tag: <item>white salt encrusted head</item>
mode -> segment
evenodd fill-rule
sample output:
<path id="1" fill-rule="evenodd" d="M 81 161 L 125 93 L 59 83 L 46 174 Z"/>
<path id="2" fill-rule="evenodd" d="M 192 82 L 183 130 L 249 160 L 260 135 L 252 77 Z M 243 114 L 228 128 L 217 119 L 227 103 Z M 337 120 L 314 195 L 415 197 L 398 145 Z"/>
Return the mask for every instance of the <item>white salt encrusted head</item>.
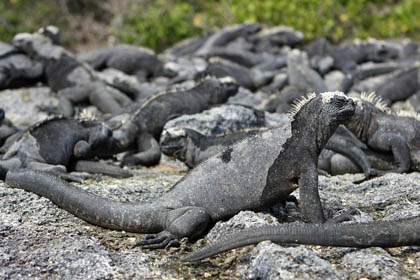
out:
<path id="1" fill-rule="evenodd" d="M 308 93 L 308 94 L 299 98 L 295 99 L 289 112 L 287 113 L 290 119 L 293 119 L 297 112 L 299 112 L 301 108 L 311 100 L 316 97 L 316 93 Z M 320 93 L 320 95 L 322 99 L 323 104 L 327 103 L 335 96 L 341 96 L 346 97 L 346 96 L 343 92 L 337 91 L 333 91 L 335 92 L 328 92 Z"/>
<path id="2" fill-rule="evenodd" d="M 346 95 L 342 92 L 338 91 L 334 91 L 332 92 L 325 92 L 320 94 L 322 98 L 322 101 L 324 104 L 329 102 L 334 96 L 341 96 L 346 97 Z"/>

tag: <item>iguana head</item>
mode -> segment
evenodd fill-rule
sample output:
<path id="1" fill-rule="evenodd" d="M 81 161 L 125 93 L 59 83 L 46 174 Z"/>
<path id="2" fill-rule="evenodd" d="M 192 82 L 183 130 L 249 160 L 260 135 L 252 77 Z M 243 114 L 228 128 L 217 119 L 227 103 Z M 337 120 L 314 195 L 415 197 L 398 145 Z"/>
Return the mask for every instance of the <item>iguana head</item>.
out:
<path id="1" fill-rule="evenodd" d="M 311 94 L 298 100 L 294 103 L 291 111 L 289 115 L 292 119 L 292 135 L 300 135 L 303 141 L 310 141 L 315 136 L 318 150 L 319 153 L 340 124 L 345 124 L 349 122 L 355 111 L 355 105 L 353 100 L 341 92 L 326 92 L 319 94 Z"/>
<path id="2" fill-rule="evenodd" d="M 218 78 L 212 77 L 204 77 L 200 82 L 199 86 L 206 90 L 202 90 L 207 94 L 210 94 L 210 102 L 213 104 L 218 104 L 225 103 L 230 97 L 234 95 L 238 92 L 239 86 L 232 77 L 228 77 Z"/>
<path id="3" fill-rule="evenodd" d="M 188 153 L 188 152 L 193 149 L 189 149 L 191 145 L 198 147 L 200 146 L 200 140 L 206 137 L 197 131 L 192 129 L 186 128 L 173 127 L 163 131 L 162 135 L 160 139 L 160 146 L 161 150 L 165 155 L 174 157 L 185 163 L 191 168 L 194 166 L 189 166 L 189 161 L 193 155 Z"/>

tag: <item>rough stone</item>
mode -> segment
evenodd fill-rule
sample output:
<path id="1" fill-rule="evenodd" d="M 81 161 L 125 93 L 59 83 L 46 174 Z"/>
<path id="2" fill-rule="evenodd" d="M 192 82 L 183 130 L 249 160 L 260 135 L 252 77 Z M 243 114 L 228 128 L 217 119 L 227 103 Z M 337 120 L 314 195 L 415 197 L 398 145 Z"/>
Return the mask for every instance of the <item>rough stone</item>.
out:
<path id="1" fill-rule="evenodd" d="M 15 125 L 22 128 L 27 127 L 48 117 L 47 113 L 40 111 L 39 106 L 58 106 L 58 99 L 49 87 L 35 87 L 33 88 L 24 88 L 0 91 L 0 105 L 5 111 L 7 118 Z"/>

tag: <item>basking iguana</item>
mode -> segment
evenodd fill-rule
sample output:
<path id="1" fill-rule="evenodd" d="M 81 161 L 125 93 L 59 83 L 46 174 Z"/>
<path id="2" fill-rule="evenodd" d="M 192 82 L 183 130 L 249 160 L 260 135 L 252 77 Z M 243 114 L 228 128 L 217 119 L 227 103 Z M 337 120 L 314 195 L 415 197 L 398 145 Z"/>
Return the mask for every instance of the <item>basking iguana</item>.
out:
<path id="1" fill-rule="evenodd" d="M 225 78 L 217 79 L 208 77 L 197 83 L 194 87 L 187 89 L 176 89 L 155 94 L 142 103 L 139 107 L 132 111 L 117 115 L 106 121 L 113 132 L 113 137 L 109 139 L 108 144 L 104 146 L 104 156 L 108 156 L 121 152 L 129 150 L 135 150 L 136 154 L 131 154 L 123 158 L 123 165 L 134 165 L 139 164 L 148 166 L 158 164 L 161 154 L 158 142 L 165 123 L 171 119 L 184 114 L 191 114 L 198 113 L 212 106 L 226 102 L 228 98 L 236 94 L 238 90 L 238 85 L 230 78 Z"/>
<path id="2" fill-rule="evenodd" d="M 67 174 L 68 169 L 80 168 L 81 164 L 85 169 L 80 171 L 91 171 L 110 175 L 125 177 L 130 176 L 128 172 L 117 167 L 93 162 L 89 162 L 84 161 L 78 165 L 77 160 L 83 160 L 92 158 L 96 149 L 102 145 L 113 133 L 101 123 L 94 121 L 84 121 L 59 117 L 55 117 L 40 122 L 26 129 L 15 142 L 9 148 L 0 161 L 0 165 L 7 169 L 12 169 L 24 167 L 51 172 L 72 180 L 73 177 Z"/>
<path id="3" fill-rule="evenodd" d="M 374 93 L 368 95 L 362 94 L 360 99 L 356 99 L 356 110 L 350 121 L 346 126 L 349 130 L 372 150 L 382 152 L 392 152 L 396 165 L 391 171 L 400 173 L 409 171 L 412 166 L 412 158 L 416 158 L 418 163 L 420 152 L 420 122 L 416 117 L 402 116 L 391 112 L 382 101 L 382 99 L 377 97 Z"/>
<path id="4" fill-rule="evenodd" d="M 46 83 L 54 91 L 59 92 L 58 96 L 60 100 L 60 113 L 68 117 L 72 116 L 73 112 L 73 103 L 87 101 L 99 108 L 102 111 L 106 113 L 113 113 L 120 112 L 121 108 L 127 104 L 131 103 L 131 99 L 126 96 L 122 93 L 116 90 L 111 90 L 102 83 L 91 68 L 87 65 L 77 60 L 71 53 L 60 46 L 54 44 L 52 39 L 39 32 L 34 34 L 26 33 L 20 33 L 15 36 L 12 43 L 15 48 L 25 53 L 32 59 L 37 62 L 42 63 L 43 66 Z"/>
<path id="5" fill-rule="evenodd" d="M 43 73 L 43 65 L 39 62 L 37 62 L 31 59 L 26 55 L 20 52 L 15 48 L 8 44 L 0 42 L 0 89 L 4 89 L 20 87 L 29 85 L 41 80 Z"/>
<path id="6" fill-rule="evenodd" d="M 326 222 L 318 192 L 317 158 L 323 147 L 339 124 L 346 123 L 354 112 L 354 103 L 341 92 L 328 92 L 317 95 L 312 94 L 302 99 L 295 106 L 291 114 L 291 129 L 285 134 L 275 129 L 247 138 L 204 162 L 192 170 L 161 197 L 148 203 L 128 203 L 112 201 L 90 193 L 48 174 L 34 170 L 22 169 L 9 171 L 6 176 L 6 183 L 11 186 L 20 188 L 48 198 L 54 203 L 80 218 L 93 224 L 107 228 L 142 233 L 158 233 L 137 244 L 149 248 L 162 248 L 178 244 L 178 240 L 184 237 L 193 238 L 199 236 L 214 222 L 231 217 L 244 209 L 257 211 L 286 200 L 293 191 L 300 187 L 300 206 L 305 219 L 315 223 L 322 223 Z"/>
<path id="7" fill-rule="evenodd" d="M 83 54 L 78 57 L 80 60 L 89 64 L 96 70 L 102 70 L 106 68 L 114 68 L 120 70 L 129 75 L 136 75 L 140 81 L 144 81 L 153 76 L 165 76 L 171 78 L 177 74 L 164 67 L 166 64 L 157 57 L 152 50 L 141 47 L 126 45 L 118 45 L 116 46 L 110 47 L 97 50 Z"/>
<path id="8" fill-rule="evenodd" d="M 222 252 L 267 240 L 280 244 L 288 243 L 345 247 L 372 247 L 376 246 L 381 247 L 416 246 L 420 245 L 420 217 L 415 217 L 392 221 L 384 221 L 364 223 L 344 224 L 298 224 L 272 225 L 244 230 L 238 233 L 230 235 L 203 248 L 186 256 L 183 261 L 197 261 L 218 254 Z"/>
<path id="9" fill-rule="evenodd" d="M 193 168 L 205 160 L 221 152 L 230 146 L 246 138 L 262 132 L 269 128 L 256 128 L 242 129 L 242 130 L 229 133 L 209 136 L 204 135 L 194 129 L 186 128 L 181 128 L 177 129 L 176 127 L 167 131 L 168 136 L 163 139 L 161 137 L 160 146 L 161 150 L 165 155 L 176 158 L 186 164 L 189 168 Z"/>

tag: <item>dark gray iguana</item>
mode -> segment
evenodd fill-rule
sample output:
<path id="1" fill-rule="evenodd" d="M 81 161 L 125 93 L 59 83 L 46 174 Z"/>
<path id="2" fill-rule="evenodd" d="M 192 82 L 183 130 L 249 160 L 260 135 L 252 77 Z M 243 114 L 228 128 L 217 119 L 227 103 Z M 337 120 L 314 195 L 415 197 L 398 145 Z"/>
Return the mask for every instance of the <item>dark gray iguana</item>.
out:
<path id="1" fill-rule="evenodd" d="M 371 247 L 375 246 L 384 247 L 392 247 L 416 245 L 420 245 L 420 217 L 414 217 L 395 221 L 382 221 L 365 223 L 343 224 L 297 224 L 273 225 L 244 230 L 238 233 L 230 235 L 186 256 L 183 261 L 197 261 L 218 254 L 222 252 L 267 240 L 280 244 L 290 243 L 299 244 L 331 246 L 346 247 Z"/>
<path id="2" fill-rule="evenodd" d="M 103 164 L 97 162 L 85 161 L 85 159 L 91 159 L 95 154 L 95 150 L 103 144 L 113 133 L 101 123 L 96 121 L 72 119 L 58 117 L 54 117 L 40 122 L 26 129 L 2 157 L 0 161 L 0 166 L 6 169 L 12 169 L 24 167 L 45 171 L 60 175 L 61 177 L 73 180 L 73 176 L 68 175 L 67 171 L 73 169 L 80 169 L 77 171 L 88 171 L 101 173 L 115 176 L 128 177 L 130 173 L 117 167 Z M 83 160 L 80 164 L 77 162 Z M 79 170 L 83 168 L 86 170 Z"/>
<path id="3" fill-rule="evenodd" d="M 95 51 L 83 54 L 78 57 L 80 60 L 89 64 L 96 70 L 102 70 L 106 68 L 114 68 L 120 70 L 129 75 L 135 75 L 140 81 L 144 81 L 153 76 L 163 76 L 171 78 L 177 74 L 164 67 L 166 65 L 157 57 L 152 50 L 140 47 L 127 45 L 118 45 L 112 47 L 100 49 Z"/>
<path id="4" fill-rule="evenodd" d="M 171 119 L 184 114 L 191 114 L 198 113 L 215 105 L 224 103 L 232 96 L 236 94 L 238 90 L 238 85 L 229 77 L 218 79 L 208 77 L 197 83 L 197 85 L 188 89 L 177 89 L 161 92 L 154 95 L 149 98 L 136 109 L 134 111 L 117 115 L 106 121 L 113 132 L 113 136 L 104 148 L 104 152 L 110 155 L 129 150 L 135 150 L 136 154 L 130 154 L 123 158 L 123 165 L 134 165 L 139 164 L 148 166 L 157 164 L 161 156 L 160 148 L 158 142 L 165 123 Z"/>
<path id="5" fill-rule="evenodd" d="M 392 152 L 396 165 L 391 171 L 400 173 L 409 171 L 414 166 L 411 159 L 416 159 L 416 164 L 419 165 L 420 153 L 420 121 L 415 117 L 403 116 L 390 112 L 381 99 L 372 93 L 368 95 L 362 94 L 360 99 L 356 99 L 356 110 L 350 121 L 346 126 L 351 132 L 370 148 L 375 151 L 384 152 Z M 419 166 L 416 167 L 416 171 L 419 167 Z"/>
<path id="6" fill-rule="evenodd" d="M 44 69 L 42 63 L 35 61 L 31 59 L 26 55 L 19 51 L 15 48 L 8 44 L 0 42 L 0 89 L 4 89 L 20 87 L 32 84 L 42 79 L 43 71 Z"/>
<path id="7" fill-rule="evenodd" d="M 305 219 L 315 223 L 322 223 L 326 221 L 320 200 L 318 190 L 317 158 L 323 147 L 339 124 L 346 123 L 354 112 L 354 103 L 341 92 L 328 92 L 317 95 L 312 94 L 302 99 L 294 108 L 290 130 L 288 134 L 280 133 L 275 129 L 247 138 L 204 162 L 192 170 L 161 197 L 148 203 L 127 203 L 112 201 L 90 193 L 48 174 L 39 171 L 24 169 L 8 171 L 5 181 L 8 185 L 26 190 L 48 198 L 55 204 L 82 219 L 96 225 L 113 229 L 142 233 L 158 233 L 137 244 L 151 249 L 160 248 L 177 245 L 179 239 L 184 237 L 193 238 L 198 237 L 214 222 L 231 217 L 242 210 L 252 210 L 257 211 L 286 200 L 293 191 L 300 186 L 300 206 Z"/>

